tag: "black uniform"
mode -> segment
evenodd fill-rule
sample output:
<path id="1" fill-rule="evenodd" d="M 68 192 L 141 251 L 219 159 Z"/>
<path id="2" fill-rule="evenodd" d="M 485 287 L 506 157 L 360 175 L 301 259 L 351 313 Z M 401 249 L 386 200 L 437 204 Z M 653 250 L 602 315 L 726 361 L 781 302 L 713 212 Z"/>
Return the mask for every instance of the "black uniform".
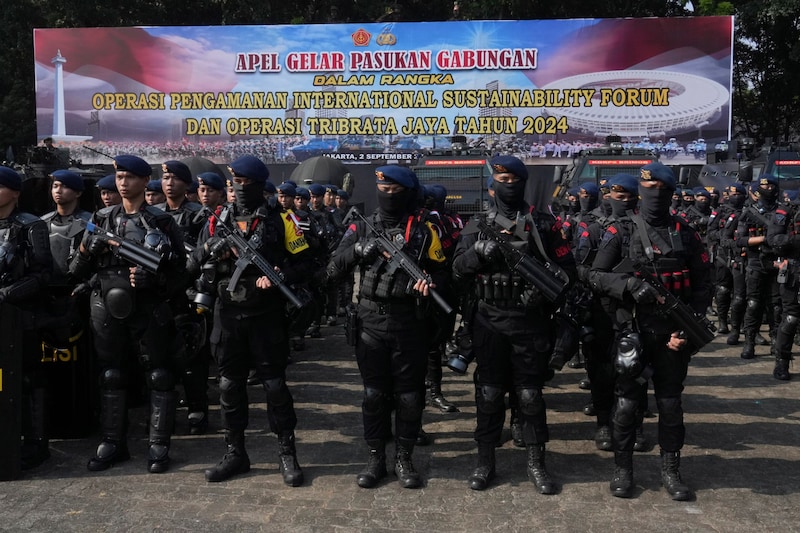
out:
<path id="1" fill-rule="evenodd" d="M 476 249 L 487 238 L 479 233 L 470 233 L 468 223 L 455 252 L 453 267 L 456 283 L 470 283 L 476 286 L 477 307 L 472 323 L 472 336 L 477 365 L 475 377 L 476 389 L 477 421 L 475 436 L 479 450 L 479 465 L 470 481 L 472 489 L 483 490 L 494 475 L 494 447 L 500 438 L 505 416 L 504 395 L 513 389 L 517 397 L 523 439 L 528 449 L 528 474 L 542 493 L 552 494 L 556 490 L 544 468 L 544 447 L 549 438 L 542 387 L 550 375 L 548 364 L 555 342 L 554 305 L 544 299 L 534 287 L 526 284 L 504 260 L 487 257 Z M 534 236 L 538 236 L 545 254 L 575 280 L 576 275 L 574 258 L 558 224 L 552 215 L 530 208 L 516 191 L 511 193 L 518 199 L 512 203 L 500 197 L 495 183 L 496 194 L 495 201 L 505 212 L 504 217 L 515 222 L 510 226 L 498 222 L 498 210 L 489 211 L 489 221 L 507 232 L 509 241 L 526 253 L 545 261 Z M 478 476 L 480 470 L 488 465 L 490 474 Z M 516 287 L 521 290 L 498 290 L 502 287 Z"/>
<path id="2" fill-rule="evenodd" d="M 777 208 L 770 221 L 767 231 L 766 241 L 769 246 L 779 257 L 779 273 L 777 277 L 782 305 L 782 314 L 777 327 L 774 351 L 776 362 L 773 375 L 776 379 L 785 381 L 790 379 L 789 370 L 789 362 L 792 358 L 792 347 L 800 319 L 800 303 L 798 299 L 798 290 L 800 290 L 800 236 L 795 233 L 795 225 L 793 216 L 782 206 Z"/>
<path id="3" fill-rule="evenodd" d="M 357 267 L 360 273 L 360 282 L 355 352 L 364 387 L 362 410 L 364 437 L 370 449 L 370 460 L 366 471 L 358 475 L 358 485 L 370 489 L 386 474 L 385 442 L 392 436 L 391 413 L 395 411 L 394 433 L 396 440 L 395 470 L 402 485 L 407 488 L 419 487 L 421 481 L 411 462 L 411 456 L 421 427 L 428 353 L 427 322 L 432 318 L 432 303 L 409 288 L 416 282 L 382 255 L 371 231 L 362 220 L 350 224 L 341 242 L 331 258 L 328 268 L 329 275 L 335 282 Z M 402 192 L 389 195 L 378 192 L 379 208 L 369 217 L 371 225 L 378 231 L 384 232 L 429 274 L 437 285 L 443 285 L 445 257 L 436 230 L 427 219 L 427 211 L 415 208 L 416 187 L 407 187 Z M 378 171 L 388 168 L 385 173 L 399 172 L 403 179 L 412 180 L 408 171 L 393 167 L 379 167 Z"/>
<path id="4" fill-rule="evenodd" d="M 676 499 L 690 498 L 689 488 L 683 485 L 676 471 L 685 436 L 681 396 L 691 353 L 685 350 L 673 351 L 666 347 L 671 335 L 679 329 L 669 317 L 660 312 L 653 289 L 626 269 L 622 273 L 614 270 L 627 256 L 637 271 L 653 273 L 670 291 L 690 305 L 695 312 L 704 314 L 710 301 L 709 261 L 707 252 L 698 233 L 687 225 L 682 217 L 669 215 L 670 189 L 640 189 L 644 215 L 634 217 L 635 223 L 630 235 L 630 243 L 626 254 L 624 232 L 607 229 L 592 266 L 590 278 L 594 291 L 618 301 L 617 320 L 623 323 L 629 318 L 628 332 L 637 331 L 641 341 L 641 366 L 652 369 L 652 381 L 659 414 L 659 430 L 658 439 L 663 459 L 662 474 L 669 493 Z M 618 469 L 610 489 L 615 496 L 629 497 L 632 489 L 632 453 L 635 441 L 636 416 L 646 379 L 639 375 L 621 375 L 616 378 L 615 404 L 612 416 L 612 440 Z M 661 194 L 660 204 L 652 197 Z"/>
<path id="5" fill-rule="evenodd" d="M 305 280 L 309 272 L 308 260 L 303 253 L 309 247 L 302 233 L 288 213 L 282 214 L 278 206 L 264 204 L 260 190 L 256 190 L 249 201 L 256 203 L 248 209 L 235 203 L 218 209 L 218 214 L 201 233 L 199 241 L 205 243 L 192 253 L 196 265 L 204 265 L 201 281 L 209 292 L 217 296 L 214 312 L 214 324 L 210 339 L 213 355 L 217 363 L 220 379 L 220 405 L 228 452 L 219 465 L 206 471 L 207 481 L 220 481 L 249 470 L 250 462 L 244 447 L 244 432 L 249 422 L 249 404 L 247 392 L 248 372 L 253 368 L 265 391 L 270 430 L 278 435 L 280 442 L 279 460 L 285 483 L 294 486 L 302 484 L 303 476 L 296 459 L 294 431 L 297 423 L 292 397 L 286 382 L 286 369 L 289 353 L 288 321 L 285 300 L 278 289 L 263 290 L 256 287 L 256 280 L 264 275 L 255 265 L 248 265 L 233 292 L 228 289 L 235 266 L 235 257 L 223 258 L 221 254 L 209 253 L 224 246 L 224 234 L 218 228 L 218 219 L 224 220 L 246 241 L 258 236 L 257 252 L 270 264 L 280 269 L 281 275 L 288 285 Z"/>
<path id="6" fill-rule="evenodd" d="M 177 399 L 175 389 L 175 359 L 185 347 L 177 332 L 169 300 L 182 287 L 186 258 L 181 233 L 171 217 L 159 209 L 143 203 L 138 212 L 127 214 L 122 204 L 102 209 L 93 215 L 92 222 L 99 228 L 117 235 L 123 239 L 151 248 L 165 258 L 158 273 L 154 274 L 124 259 L 107 245 L 97 246 L 94 240 L 101 238 L 87 233 L 84 239 L 87 255 L 76 253 L 69 269 L 77 278 L 88 279 L 91 275 L 90 317 L 100 375 L 102 441 L 87 467 L 91 470 L 103 470 L 115 463 L 129 458 L 127 443 L 127 387 L 133 380 L 132 373 L 138 370 L 144 371 L 146 384 L 150 392 L 150 442 L 148 468 L 150 472 L 163 472 L 170 466 L 168 453 L 174 424 Z M 130 284 L 130 268 L 136 266 L 136 287 Z"/>

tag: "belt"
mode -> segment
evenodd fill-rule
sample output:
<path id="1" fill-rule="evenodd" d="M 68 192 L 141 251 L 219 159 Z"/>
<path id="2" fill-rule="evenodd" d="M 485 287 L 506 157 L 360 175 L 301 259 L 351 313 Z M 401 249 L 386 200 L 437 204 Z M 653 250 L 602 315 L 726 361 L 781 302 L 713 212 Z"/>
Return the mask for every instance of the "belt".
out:
<path id="1" fill-rule="evenodd" d="M 362 299 L 359 302 L 359 306 L 365 309 L 376 313 L 380 315 L 401 314 L 406 314 L 414 312 L 416 307 L 416 303 L 396 302 L 381 302 L 372 300 Z"/>

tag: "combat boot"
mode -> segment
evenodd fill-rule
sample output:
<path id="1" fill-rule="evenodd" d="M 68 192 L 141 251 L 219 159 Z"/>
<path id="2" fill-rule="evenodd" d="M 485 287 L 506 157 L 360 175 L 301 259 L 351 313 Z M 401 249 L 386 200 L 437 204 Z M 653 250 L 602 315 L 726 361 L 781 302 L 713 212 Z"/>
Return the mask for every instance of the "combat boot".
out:
<path id="1" fill-rule="evenodd" d="M 225 439 L 227 446 L 227 450 L 221 461 L 214 467 L 210 468 L 205 471 L 205 476 L 208 482 L 219 482 L 224 481 L 236 475 L 249 472 L 250 470 L 250 461 L 244 445 L 244 431 L 232 431 L 226 430 L 225 435 Z"/>
<path id="2" fill-rule="evenodd" d="M 557 488 L 555 484 L 546 469 L 545 462 L 545 444 L 533 444 L 527 446 L 527 473 L 530 480 L 537 488 L 541 494 L 551 495 L 557 493 Z"/>
<path id="3" fill-rule="evenodd" d="M 169 455 L 171 436 L 175 423 L 175 412 L 177 404 L 177 391 L 159 391 L 153 390 L 150 394 L 150 428 L 148 458 L 148 472 L 153 473 L 163 473 L 168 470 L 171 462 Z"/>
<path id="4" fill-rule="evenodd" d="M 421 478 L 419 474 L 415 469 L 411 459 L 414 447 L 414 440 L 398 438 L 396 442 L 395 473 L 401 485 L 405 488 L 417 488 L 421 486 Z"/>
<path id="5" fill-rule="evenodd" d="M 304 480 L 304 476 L 296 457 L 295 436 L 293 431 L 282 432 L 279 436 L 279 467 L 285 484 L 294 487 L 300 486 Z"/>
<path id="6" fill-rule="evenodd" d="M 687 501 L 692 499 L 693 495 L 691 490 L 683 481 L 679 472 L 680 462 L 680 452 L 666 452 L 661 449 L 662 469 L 661 473 L 662 477 L 662 483 L 673 500 L 678 501 Z"/>
<path id="7" fill-rule="evenodd" d="M 755 358 L 755 346 L 756 342 L 754 334 L 748 332 L 745 336 L 745 344 L 740 355 L 742 359 L 746 359 L 747 360 Z"/>
<path id="8" fill-rule="evenodd" d="M 489 485 L 491 481 L 495 476 L 495 456 L 494 447 L 490 444 L 478 442 L 478 460 L 477 465 L 468 480 L 470 489 L 478 491 L 485 490 Z"/>
<path id="9" fill-rule="evenodd" d="M 634 484 L 633 481 L 633 451 L 614 451 L 615 465 L 615 470 L 610 485 L 610 490 L 613 496 L 621 498 L 629 498 L 632 496 Z"/>
<path id="10" fill-rule="evenodd" d="M 759 333 L 756 333 L 755 338 L 754 340 L 756 345 L 762 346 L 766 346 L 771 344 L 771 340 L 768 340 Z M 774 335 L 771 335 L 771 338 L 774 338 Z"/>
<path id="11" fill-rule="evenodd" d="M 603 451 L 612 451 L 612 444 L 611 429 L 609 425 L 601 425 L 598 426 L 594 437 L 596 448 Z"/>
<path id="12" fill-rule="evenodd" d="M 730 333 L 725 340 L 728 345 L 738 345 L 740 342 L 740 329 L 736 327 L 732 327 Z"/>
<path id="13" fill-rule="evenodd" d="M 87 468 L 91 471 L 103 471 L 115 464 L 130 459 L 126 438 L 127 422 L 127 391 L 122 389 L 114 389 L 112 390 L 103 390 L 101 398 L 101 420 L 102 442 L 98 445 L 95 455 L 88 461 Z"/>
<path id="14" fill-rule="evenodd" d="M 438 408 L 443 412 L 449 413 L 456 412 L 460 412 L 456 405 L 446 399 L 443 395 L 441 388 L 441 383 L 430 382 L 428 393 L 428 403 Z"/>
<path id="15" fill-rule="evenodd" d="M 726 318 L 720 315 L 718 321 L 718 333 L 723 334 L 728 334 L 730 331 L 728 322 Z"/>
<path id="16" fill-rule="evenodd" d="M 369 450 L 369 455 L 367 464 L 365 469 L 357 475 L 357 483 L 359 487 L 366 488 L 372 488 L 376 486 L 380 480 L 387 476 L 385 445 L 384 440 L 368 440 L 367 443 Z"/>
<path id="17" fill-rule="evenodd" d="M 791 378 L 789 371 L 789 363 L 790 359 L 785 359 L 780 356 L 776 356 L 776 360 L 775 365 L 773 372 L 773 377 L 778 380 L 785 381 L 789 381 Z"/>

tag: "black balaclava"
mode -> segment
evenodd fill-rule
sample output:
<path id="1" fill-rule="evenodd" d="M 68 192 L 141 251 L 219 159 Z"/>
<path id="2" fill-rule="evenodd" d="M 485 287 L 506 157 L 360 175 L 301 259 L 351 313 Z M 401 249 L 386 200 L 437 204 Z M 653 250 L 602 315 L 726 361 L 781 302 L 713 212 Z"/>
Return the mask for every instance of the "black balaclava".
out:
<path id="1" fill-rule="evenodd" d="M 613 207 L 610 201 L 610 198 L 604 195 L 600 202 L 600 208 L 602 212 L 605 217 L 611 216 L 613 212 Z"/>
<path id="2" fill-rule="evenodd" d="M 777 186 L 770 192 L 769 190 L 759 187 L 758 190 L 758 201 L 759 205 L 767 209 L 773 208 L 776 204 L 780 195 L 780 190 Z"/>
<path id="3" fill-rule="evenodd" d="M 577 214 L 580 210 L 580 205 L 579 201 L 576 199 L 574 200 L 568 200 L 567 205 L 567 212 L 570 214 Z"/>
<path id="4" fill-rule="evenodd" d="M 250 214 L 264 203 L 263 191 L 264 183 L 251 180 L 250 184 L 244 185 L 233 182 L 233 186 L 236 206 L 246 214 Z"/>
<path id="5" fill-rule="evenodd" d="M 682 196 L 681 201 L 681 206 L 683 209 L 687 209 L 695 204 L 695 200 L 693 196 L 688 197 L 684 196 Z"/>
<path id="6" fill-rule="evenodd" d="M 627 211 L 636 209 L 638 202 L 638 197 L 634 196 L 628 200 L 617 200 L 609 197 L 607 201 L 610 206 L 611 212 L 615 217 L 620 218 L 626 216 Z"/>
<path id="7" fill-rule="evenodd" d="M 682 195 L 678 194 L 677 197 L 673 191 L 673 195 L 671 198 L 671 208 L 675 210 L 679 209 L 681 207 L 682 201 Z"/>
<path id="8" fill-rule="evenodd" d="M 667 226 L 671 220 L 670 209 L 673 191 L 667 188 L 659 188 L 639 187 L 639 194 L 641 198 L 640 205 L 640 213 L 646 222 L 654 226 Z"/>
<path id="9" fill-rule="evenodd" d="M 377 196 L 378 210 L 382 220 L 389 226 L 393 226 L 400 222 L 402 216 L 413 210 L 418 190 L 406 188 L 404 190 L 391 194 L 384 192 L 379 189 L 377 191 Z"/>
<path id="10" fill-rule="evenodd" d="M 508 218 L 514 219 L 517 213 L 524 204 L 524 200 L 525 180 L 520 179 L 512 183 L 501 183 L 497 181 L 493 181 L 493 189 L 495 192 L 495 202 L 498 212 Z"/>
<path id="11" fill-rule="evenodd" d="M 700 200 L 696 198 L 695 201 L 695 208 L 701 213 L 706 216 L 711 215 L 711 206 L 710 199 L 706 199 Z"/>
<path id="12" fill-rule="evenodd" d="M 735 209 L 739 209 L 743 207 L 746 199 L 746 195 L 742 194 L 732 194 L 727 197 L 726 203 Z"/>
<path id="13" fill-rule="evenodd" d="M 580 209 L 580 213 L 584 214 L 589 212 L 596 208 L 598 203 L 598 196 L 590 195 L 587 197 L 579 197 Z"/>

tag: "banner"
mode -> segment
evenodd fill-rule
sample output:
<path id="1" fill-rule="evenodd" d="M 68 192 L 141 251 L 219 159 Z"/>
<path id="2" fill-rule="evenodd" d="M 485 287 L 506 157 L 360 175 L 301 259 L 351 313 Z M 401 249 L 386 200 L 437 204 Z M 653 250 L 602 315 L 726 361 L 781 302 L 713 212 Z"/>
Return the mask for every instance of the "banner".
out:
<path id="1" fill-rule="evenodd" d="M 272 162 L 291 162 L 326 153 L 347 163 L 412 158 L 425 149 L 449 147 L 451 143 L 511 152 L 530 158 L 560 155 L 602 141 L 608 134 L 620 135 L 627 144 L 671 144 L 685 152 L 697 145 L 730 138 L 733 17 L 596 19 L 529 21 L 471 21 L 308 25 L 34 29 L 38 135 L 52 138 L 89 162 L 100 154 L 138 153 L 156 164 L 168 157 L 203 156 L 219 162 L 250 152 Z"/>

